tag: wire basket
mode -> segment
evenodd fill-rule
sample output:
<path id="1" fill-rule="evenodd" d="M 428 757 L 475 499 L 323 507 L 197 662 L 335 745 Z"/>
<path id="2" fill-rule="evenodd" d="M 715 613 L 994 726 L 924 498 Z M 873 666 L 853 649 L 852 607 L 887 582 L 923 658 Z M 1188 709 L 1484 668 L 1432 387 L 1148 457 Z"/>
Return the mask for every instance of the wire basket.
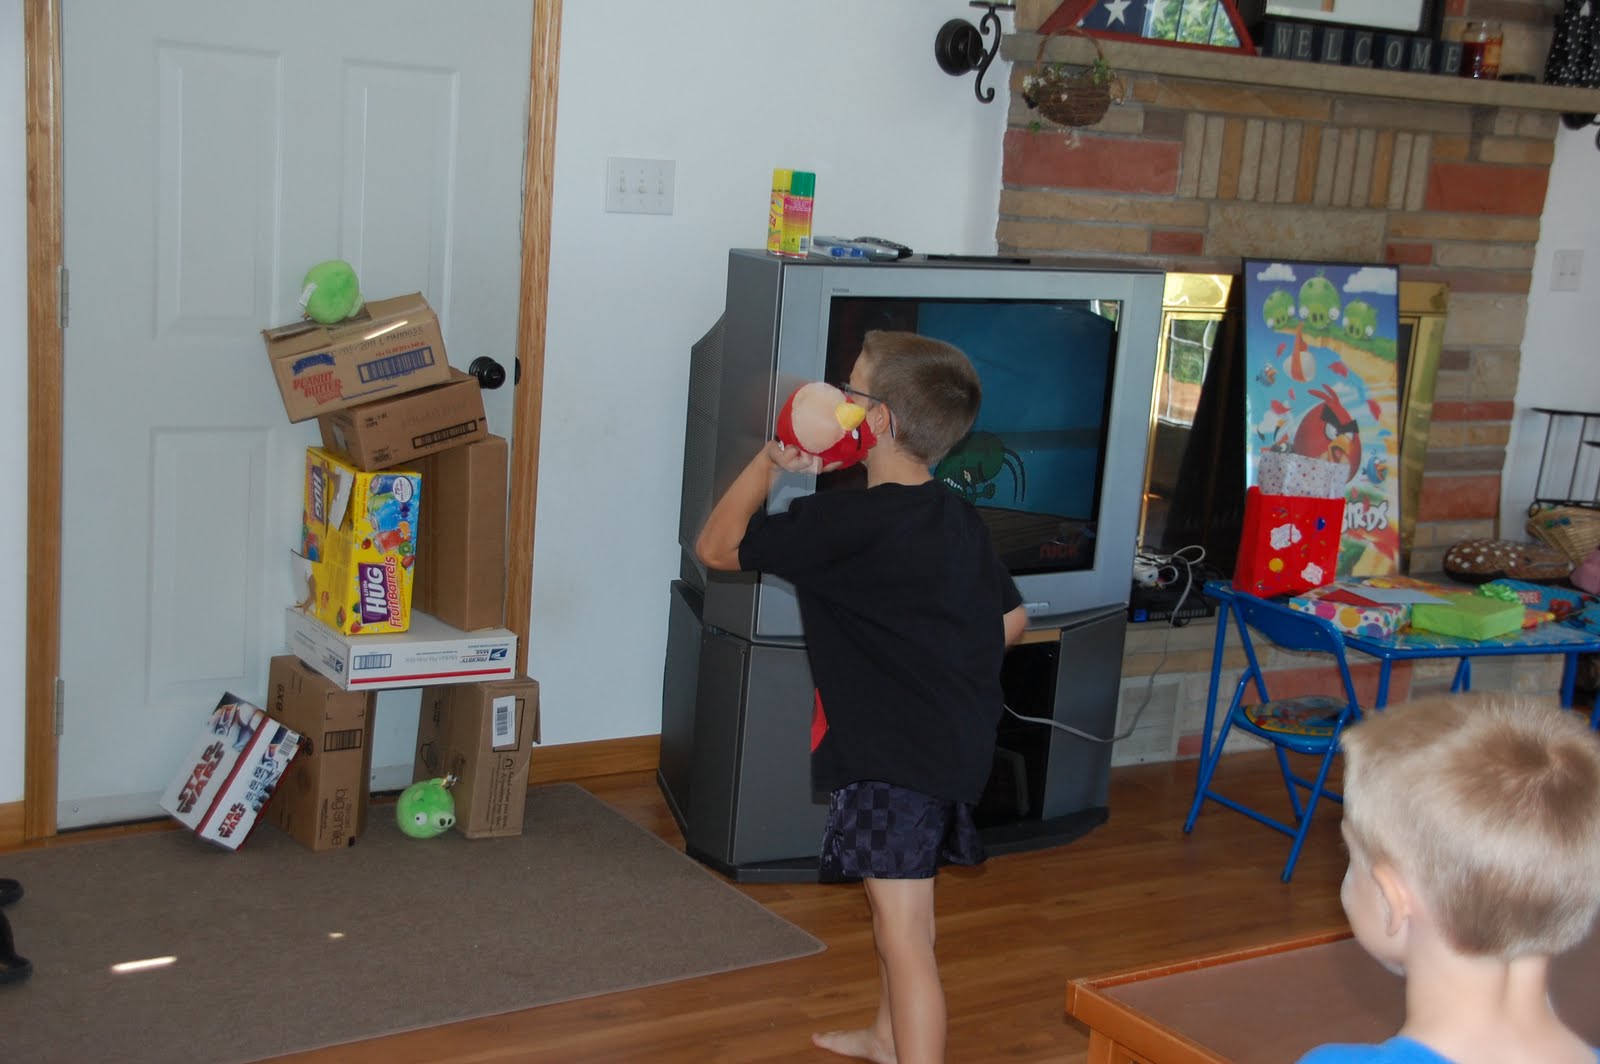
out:
<path id="1" fill-rule="evenodd" d="M 1576 565 L 1600 545 L 1600 509 L 1583 506 L 1562 506 L 1534 507 L 1527 522 L 1527 532 L 1536 539 L 1558 549 Z"/>
<path id="2" fill-rule="evenodd" d="M 1048 120 L 1062 126 L 1075 127 L 1092 125 L 1103 119 L 1115 97 L 1119 101 L 1124 90 L 1121 82 L 1106 60 L 1098 41 L 1077 27 L 1064 27 L 1041 37 L 1034 71 L 1025 76 L 1022 83 L 1024 102 Z M 1056 32 L 1080 36 L 1090 41 L 1096 52 L 1096 60 L 1087 67 L 1075 70 L 1061 63 L 1042 64 L 1045 48 Z"/>

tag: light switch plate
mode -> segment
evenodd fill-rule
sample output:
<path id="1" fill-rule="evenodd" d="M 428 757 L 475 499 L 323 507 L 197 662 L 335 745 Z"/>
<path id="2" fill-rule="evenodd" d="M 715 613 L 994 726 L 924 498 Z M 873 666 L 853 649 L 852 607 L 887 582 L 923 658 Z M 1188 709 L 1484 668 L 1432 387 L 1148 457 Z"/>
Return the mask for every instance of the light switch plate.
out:
<path id="1" fill-rule="evenodd" d="M 645 159 L 612 157 L 607 159 L 605 209 L 608 213 L 673 214 L 675 162 L 671 160 Z"/>

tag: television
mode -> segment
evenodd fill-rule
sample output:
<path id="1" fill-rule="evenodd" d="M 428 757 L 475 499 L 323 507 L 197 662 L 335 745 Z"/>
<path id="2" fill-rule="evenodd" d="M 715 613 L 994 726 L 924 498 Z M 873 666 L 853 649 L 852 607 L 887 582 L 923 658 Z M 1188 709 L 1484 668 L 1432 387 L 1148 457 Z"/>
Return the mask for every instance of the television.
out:
<path id="1" fill-rule="evenodd" d="M 704 623 L 745 639 L 783 644 L 804 642 L 793 588 L 777 577 L 752 573 L 707 573 L 693 556 L 693 544 L 712 504 L 774 430 L 777 412 L 791 391 L 808 381 L 847 379 L 867 330 L 900 328 L 949 342 L 966 352 L 980 375 L 984 399 L 972 433 L 929 472 L 974 503 L 1021 592 L 1033 627 L 1056 627 L 1091 612 L 1123 611 L 1128 602 L 1139 521 L 1164 283 L 1162 272 L 996 258 L 915 256 L 889 263 L 777 258 L 757 249 L 729 253 L 725 305 L 715 325 L 692 347 L 679 536 L 684 558 L 680 576 L 704 594 Z M 768 498 L 769 511 L 782 511 L 796 498 L 817 491 L 860 490 L 865 472 L 859 468 L 821 475 L 783 475 Z"/>

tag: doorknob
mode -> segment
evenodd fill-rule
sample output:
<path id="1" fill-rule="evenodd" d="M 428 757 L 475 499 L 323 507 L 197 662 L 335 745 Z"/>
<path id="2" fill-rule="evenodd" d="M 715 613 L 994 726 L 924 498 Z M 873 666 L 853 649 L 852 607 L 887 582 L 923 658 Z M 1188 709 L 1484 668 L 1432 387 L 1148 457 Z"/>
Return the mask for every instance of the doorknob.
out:
<path id="1" fill-rule="evenodd" d="M 496 360 L 488 356 L 479 356 L 469 365 L 468 372 L 478 380 L 481 389 L 490 390 L 500 388 L 504 383 L 507 376 L 505 368 Z"/>

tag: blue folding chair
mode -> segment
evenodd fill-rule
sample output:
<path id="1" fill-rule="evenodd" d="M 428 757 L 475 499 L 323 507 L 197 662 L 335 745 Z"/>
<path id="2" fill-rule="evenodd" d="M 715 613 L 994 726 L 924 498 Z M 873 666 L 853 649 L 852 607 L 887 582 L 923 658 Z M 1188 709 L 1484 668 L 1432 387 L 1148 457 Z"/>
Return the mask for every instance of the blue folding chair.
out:
<path id="1" fill-rule="evenodd" d="M 1281 879 L 1289 882 L 1307 835 L 1317 803 L 1324 796 L 1342 805 L 1342 796 L 1324 786 L 1344 727 L 1362 716 L 1339 632 L 1326 620 L 1250 594 L 1236 593 L 1231 602 L 1247 663 L 1235 689 L 1222 729 L 1202 760 L 1194 801 L 1184 825 L 1185 834 L 1191 831 L 1207 798 L 1292 837 L 1293 843 Z M 1236 727 L 1272 744 L 1294 813 L 1292 823 L 1278 820 L 1212 790 L 1213 779 L 1229 735 Z M 1306 695 L 1272 701 L 1250 633 L 1254 632 L 1288 650 L 1329 654 L 1336 662 L 1346 697 Z M 1308 780 L 1291 769 L 1288 752 L 1321 758 L 1315 780 Z M 1260 702 L 1245 703 L 1246 688 L 1253 682 Z M 1208 733 L 1213 720 L 1208 708 L 1206 726 Z"/>

